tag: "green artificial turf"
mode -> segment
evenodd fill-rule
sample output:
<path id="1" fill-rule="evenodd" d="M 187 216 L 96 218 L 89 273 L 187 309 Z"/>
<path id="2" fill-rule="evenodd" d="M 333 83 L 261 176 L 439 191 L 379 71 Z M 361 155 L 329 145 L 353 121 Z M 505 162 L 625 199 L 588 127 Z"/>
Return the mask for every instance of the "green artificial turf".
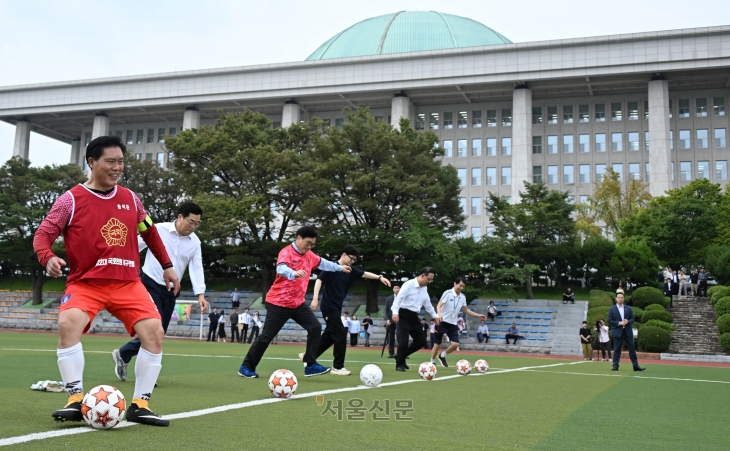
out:
<path id="1" fill-rule="evenodd" d="M 172 421 L 169 429 L 137 426 L 32 441 L 7 448 L 15 450 L 84 449 L 244 449 L 301 450 L 406 449 L 410 448 L 510 450 L 588 450 L 609 448 L 613 450 L 726 450 L 725 424 L 730 374 L 727 368 L 699 367 L 646 364 L 648 371 L 634 374 L 628 361 L 623 363 L 619 372 L 610 372 L 610 363 L 457 353 L 449 357 L 451 368 L 438 367 L 437 381 L 417 381 L 417 365 L 429 358 L 425 353 L 414 354 L 408 362 L 412 369 L 406 373 L 395 372 L 392 359 L 380 358 L 380 348 L 347 348 L 347 366 L 354 374 L 346 377 L 333 375 L 305 378 L 297 356 L 304 346 L 271 345 L 258 368 L 260 379 L 242 379 L 236 372 L 249 345 L 168 339 L 164 345 L 163 369 L 149 406 L 161 416 L 250 401 L 272 399 L 267 387 L 268 374 L 279 368 L 291 369 L 299 379 L 298 395 L 327 390 L 344 389 L 353 390 L 323 395 L 323 399 L 304 397 Z M 28 387 L 38 380 L 59 378 L 55 354 L 56 335 L 0 332 L 0 438 L 87 426 L 54 423 L 49 414 L 65 403 L 65 395 L 32 391 Z M 129 367 L 129 381 L 120 383 L 114 376 L 111 351 L 126 342 L 126 337 L 85 336 L 82 341 L 86 352 L 85 390 L 99 384 L 116 385 L 131 401 L 134 384 L 134 361 Z M 361 400 L 366 408 L 403 401 L 412 402 L 411 420 L 396 419 L 394 411 L 383 421 L 374 421 L 368 413 L 365 422 L 323 414 L 328 401 L 355 402 Z M 360 383 L 357 375 L 365 363 L 376 363 L 384 371 L 383 383 L 411 380 L 416 382 L 353 391 Z M 459 358 L 489 360 L 490 368 L 488 375 L 438 379 L 456 374 L 453 366 Z M 319 361 L 324 364 L 332 363 L 329 351 Z"/>

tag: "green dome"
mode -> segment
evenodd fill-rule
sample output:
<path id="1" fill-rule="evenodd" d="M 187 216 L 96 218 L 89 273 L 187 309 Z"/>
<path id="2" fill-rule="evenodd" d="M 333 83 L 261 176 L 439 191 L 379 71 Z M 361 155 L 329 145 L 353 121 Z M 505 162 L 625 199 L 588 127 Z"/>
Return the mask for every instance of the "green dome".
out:
<path id="1" fill-rule="evenodd" d="M 403 11 L 364 20 L 342 31 L 321 45 L 307 60 L 316 60 L 435 50 L 503 44 L 512 43 L 507 38 L 482 24 L 468 18 L 436 12 L 409 12 Z"/>

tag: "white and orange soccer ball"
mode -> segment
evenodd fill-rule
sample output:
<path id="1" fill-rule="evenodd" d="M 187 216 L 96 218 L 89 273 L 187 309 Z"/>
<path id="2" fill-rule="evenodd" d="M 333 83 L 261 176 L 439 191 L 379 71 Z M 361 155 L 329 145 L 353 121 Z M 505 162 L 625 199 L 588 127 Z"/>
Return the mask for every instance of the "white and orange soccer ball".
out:
<path id="1" fill-rule="evenodd" d="M 436 366 L 430 362 L 423 362 L 419 367 L 418 373 L 421 378 L 425 380 L 432 380 L 436 376 L 437 372 Z"/>
<path id="2" fill-rule="evenodd" d="M 472 367 L 469 361 L 462 359 L 457 362 L 455 367 L 458 374 L 463 375 L 463 376 L 467 375 L 471 372 L 472 368 Z"/>
<path id="3" fill-rule="evenodd" d="M 289 398 L 297 392 L 298 382 L 294 373 L 286 369 L 278 369 L 270 377 L 268 383 L 272 395 L 278 398 Z"/>
<path id="4" fill-rule="evenodd" d="M 107 385 L 100 385 L 89 390 L 83 399 L 81 407 L 83 417 L 87 424 L 93 428 L 98 429 L 111 429 L 123 420 L 126 410 L 126 402 L 124 396 L 117 388 Z"/>
<path id="5" fill-rule="evenodd" d="M 475 371 L 480 374 L 486 374 L 489 369 L 489 365 L 487 361 L 482 359 L 475 361 L 474 367 Z"/>

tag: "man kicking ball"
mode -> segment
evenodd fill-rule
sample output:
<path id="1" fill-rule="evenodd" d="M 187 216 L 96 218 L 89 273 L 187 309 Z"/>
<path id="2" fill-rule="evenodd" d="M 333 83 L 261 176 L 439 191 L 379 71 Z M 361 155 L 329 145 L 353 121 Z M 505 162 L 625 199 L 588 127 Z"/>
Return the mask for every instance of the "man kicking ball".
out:
<path id="1" fill-rule="evenodd" d="M 434 363 L 441 345 L 443 335 L 447 335 L 450 339 L 450 343 L 449 347 L 438 355 L 438 359 L 443 367 L 448 367 L 446 356 L 456 350 L 459 346 L 459 329 L 456 324 L 459 312 L 463 312 L 471 316 L 476 317 L 482 320 L 486 320 L 486 316 L 482 314 L 478 314 L 468 308 L 466 304 L 466 298 L 462 292 L 465 286 L 465 280 L 460 276 L 455 278 L 453 289 L 446 290 L 443 294 L 437 306 L 437 311 L 440 322 L 436 325 L 434 343 L 431 355 L 431 362 Z"/>
<path id="2" fill-rule="evenodd" d="M 351 268 L 347 265 L 340 265 L 321 258 L 310 250 L 315 246 L 318 235 L 314 227 L 304 226 L 297 231 L 296 241 L 280 251 L 276 265 L 276 279 L 265 297 L 267 314 L 261 334 L 249 349 L 239 369 L 239 375 L 248 378 L 257 378 L 256 368 L 270 343 L 290 318 L 308 331 L 306 351 L 302 359 L 306 363 L 305 372 L 307 377 L 325 374 L 330 371 L 330 367 L 324 367 L 316 362 L 316 353 L 320 343 L 321 325 L 312 310 L 303 303 L 311 271 L 315 268 L 326 271 L 351 273 Z"/>

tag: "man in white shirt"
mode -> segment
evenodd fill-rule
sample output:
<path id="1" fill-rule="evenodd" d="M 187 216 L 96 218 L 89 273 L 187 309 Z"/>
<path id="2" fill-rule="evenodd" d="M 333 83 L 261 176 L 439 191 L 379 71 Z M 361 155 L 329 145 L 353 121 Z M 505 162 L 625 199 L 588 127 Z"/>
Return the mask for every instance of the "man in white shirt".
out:
<path id="1" fill-rule="evenodd" d="M 238 343 L 245 343 L 247 339 L 247 336 L 252 319 L 251 315 L 249 313 L 249 309 L 245 308 L 243 313 L 239 314 L 239 323 L 242 324 L 241 334 L 242 342 L 240 339 Z"/>
<path id="2" fill-rule="evenodd" d="M 434 280 L 435 274 L 433 267 L 424 267 L 416 278 L 409 280 L 403 284 L 392 305 L 392 319 L 396 324 L 396 334 L 398 341 L 398 347 L 396 357 L 396 371 L 405 371 L 409 369 L 405 362 L 406 358 L 423 347 L 425 340 L 419 316 L 420 310 L 423 306 L 438 325 L 439 319 L 436 312 L 431 304 L 427 289 L 428 285 Z M 413 339 L 412 343 L 408 345 L 409 336 Z"/>
<path id="3" fill-rule="evenodd" d="M 349 325 L 350 321 L 349 316 L 349 312 L 344 312 L 341 318 L 342 323 L 345 328 L 348 329 L 349 329 Z"/>
<path id="4" fill-rule="evenodd" d="M 236 309 L 240 307 L 240 293 L 237 288 L 234 288 L 234 290 L 231 295 L 232 307 L 232 308 Z"/>
<path id="5" fill-rule="evenodd" d="M 454 279 L 453 288 L 445 291 L 442 296 L 437 306 L 438 320 L 438 325 L 436 326 L 435 337 L 431 355 L 431 362 L 434 363 L 437 356 L 441 364 L 444 368 L 449 367 L 445 357 L 456 350 L 459 346 L 459 330 L 457 323 L 459 313 L 463 312 L 471 316 L 479 318 L 483 321 L 487 320 L 485 315 L 475 313 L 467 307 L 465 295 L 462 293 L 465 286 L 465 281 L 463 277 L 459 276 Z M 444 334 L 448 336 L 450 340 L 450 344 L 446 350 L 438 354 Z"/>
<path id="6" fill-rule="evenodd" d="M 205 287 L 200 239 L 194 233 L 201 223 L 202 209 L 196 204 L 189 201 L 179 206 L 177 221 L 156 224 L 159 235 L 172 262 L 175 271 L 180 281 L 188 267 L 194 293 L 198 296 L 198 304 L 204 314 L 208 308 L 208 303 L 205 299 Z M 176 294 L 165 285 L 162 267 L 148 248 L 142 271 L 141 280 L 155 304 L 161 316 L 163 328 L 166 332 L 175 308 Z M 135 338 L 120 348 L 113 351 L 112 356 L 115 363 L 115 373 L 120 381 L 125 381 L 127 376 L 127 366 L 131 359 L 139 353 L 141 343 L 139 338 Z M 138 243 L 140 252 L 147 248 L 145 242 L 138 236 Z"/>
<path id="7" fill-rule="evenodd" d="M 634 322 L 634 315 L 631 307 L 624 305 L 624 293 L 617 293 L 616 298 L 616 304 L 609 309 L 608 321 L 612 328 L 611 335 L 614 340 L 613 371 L 618 371 L 623 343 L 626 340 L 630 358 L 632 362 L 634 371 L 643 371 L 646 369 L 641 367 L 640 368 L 634 347 L 633 332 L 631 324 Z"/>
<path id="8" fill-rule="evenodd" d="M 489 329 L 487 325 L 486 324 L 485 320 L 482 320 L 480 326 L 478 327 L 477 334 L 477 338 L 480 344 L 483 340 L 485 344 L 489 342 L 488 341 L 490 337 Z"/>

